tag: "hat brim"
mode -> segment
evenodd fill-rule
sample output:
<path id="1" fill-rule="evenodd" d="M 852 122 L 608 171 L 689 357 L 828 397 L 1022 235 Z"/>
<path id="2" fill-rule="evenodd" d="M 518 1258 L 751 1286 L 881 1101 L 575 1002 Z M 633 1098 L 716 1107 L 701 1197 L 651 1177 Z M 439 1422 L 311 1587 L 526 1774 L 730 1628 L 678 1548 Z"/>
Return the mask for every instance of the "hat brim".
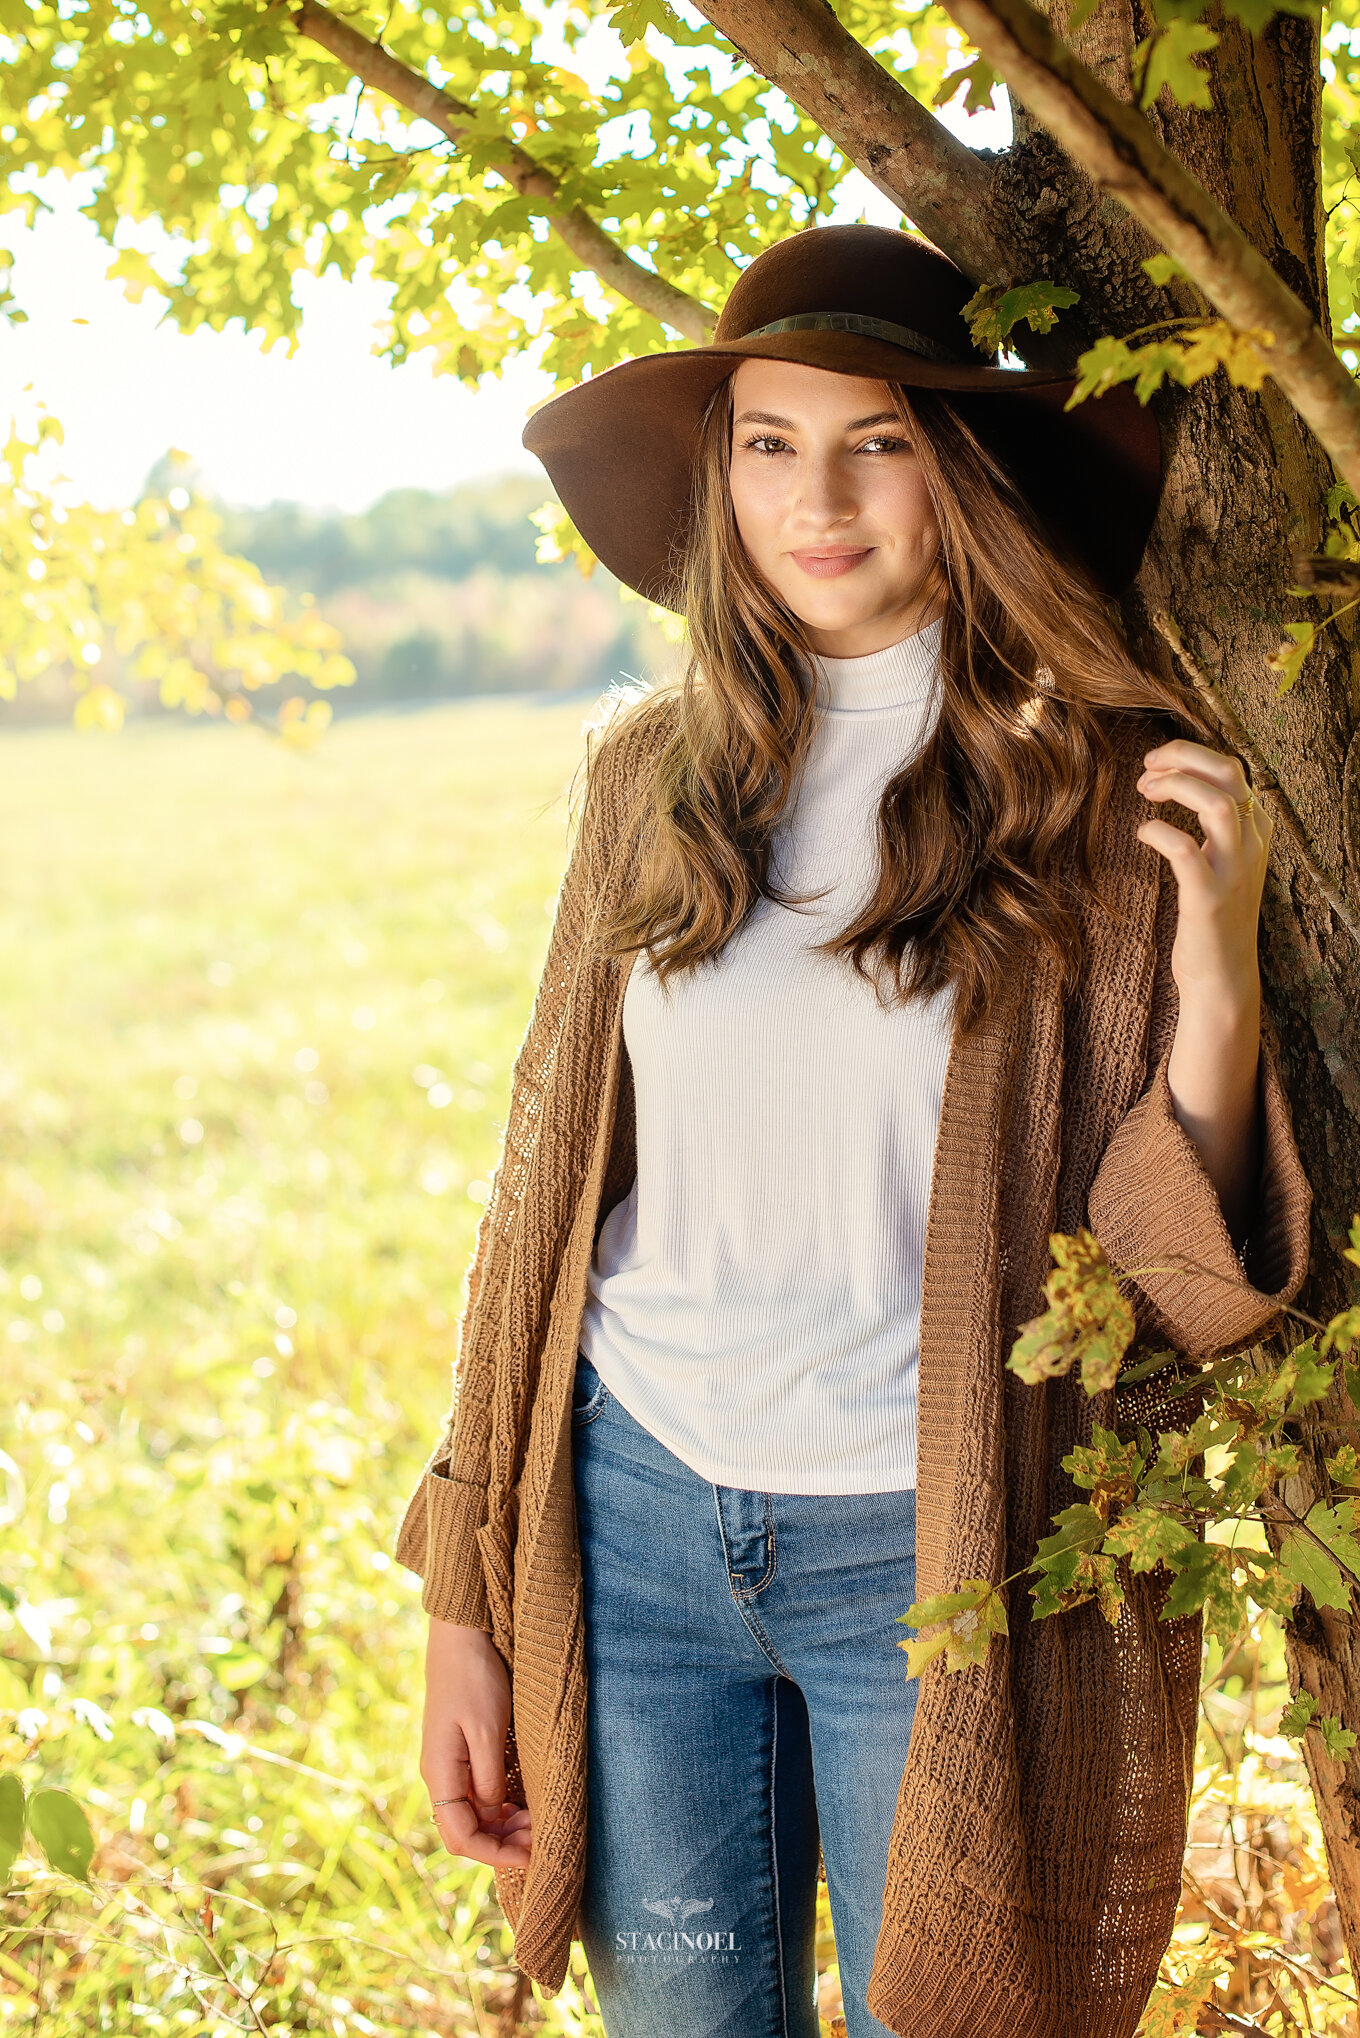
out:
<path id="1" fill-rule="evenodd" d="M 803 330 L 634 358 L 591 378 L 545 404 L 528 421 L 522 443 L 542 462 L 579 534 L 616 579 L 660 605 L 674 608 L 700 428 L 709 400 L 742 358 L 791 360 L 837 373 L 944 392 L 978 435 L 1009 467 L 1057 550 L 1079 562 L 1107 594 L 1118 594 L 1136 574 L 1156 510 L 1161 480 L 1161 439 L 1153 416 L 1124 385 L 1065 411 L 1075 380 L 1063 372 L 935 363 L 884 341 L 844 332 Z"/>

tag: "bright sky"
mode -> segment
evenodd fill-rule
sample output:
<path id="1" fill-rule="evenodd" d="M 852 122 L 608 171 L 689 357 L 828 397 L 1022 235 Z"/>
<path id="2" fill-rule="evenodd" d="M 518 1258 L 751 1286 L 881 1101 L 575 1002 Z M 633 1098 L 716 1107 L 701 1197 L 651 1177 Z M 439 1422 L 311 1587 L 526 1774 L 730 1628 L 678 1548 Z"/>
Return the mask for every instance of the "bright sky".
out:
<path id="1" fill-rule="evenodd" d="M 0 244 L 14 251 L 14 290 L 29 322 L 13 328 L 0 319 L 0 429 L 26 384 L 66 428 L 59 466 L 81 496 L 106 507 L 134 501 L 151 465 L 172 446 L 193 456 L 208 491 L 242 506 L 284 498 L 350 510 L 363 508 L 388 489 L 405 486 L 444 489 L 481 475 L 538 468 L 518 443 L 529 407 L 548 393 L 547 380 L 522 363 L 475 391 L 431 372 L 425 356 L 395 367 L 371 353 L 386 291 L 377 284 L 299 277 L 296 287 L 305 312 L 301 342 L 291 358 L 241 331 L 181 333 L 159 322 L 164 302 L 148 297 L 135 306 L 103 275 L 111 254 L 77 211 L 78 196 L 56 178 L 43 186 L 52 208 L 30 232 L 12 215 L 0 215 Z M 847 214 L 892 222 L 895 211 L 857 176 Z M 1008 139 L 1008 114 L 966 121 L 969 140 L 994 146 Z M 949 125 L 965 124 L 951 107 Z"/>

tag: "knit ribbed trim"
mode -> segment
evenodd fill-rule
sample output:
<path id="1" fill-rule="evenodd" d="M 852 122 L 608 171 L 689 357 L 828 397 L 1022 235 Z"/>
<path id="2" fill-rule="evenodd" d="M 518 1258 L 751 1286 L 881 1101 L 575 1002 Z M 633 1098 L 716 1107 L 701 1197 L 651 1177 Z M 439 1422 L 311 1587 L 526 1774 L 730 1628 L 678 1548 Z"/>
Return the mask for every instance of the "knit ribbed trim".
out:
<path id="1" fill-rule="evenodd" d="M 817 657 L 816 666 L 825 683 L 827 712 L 848 713 L 884 710 L 919 702 L 928 696 L 939 672 L 942 623 L 937 621 L 886 649 L 852 658 Z"/>

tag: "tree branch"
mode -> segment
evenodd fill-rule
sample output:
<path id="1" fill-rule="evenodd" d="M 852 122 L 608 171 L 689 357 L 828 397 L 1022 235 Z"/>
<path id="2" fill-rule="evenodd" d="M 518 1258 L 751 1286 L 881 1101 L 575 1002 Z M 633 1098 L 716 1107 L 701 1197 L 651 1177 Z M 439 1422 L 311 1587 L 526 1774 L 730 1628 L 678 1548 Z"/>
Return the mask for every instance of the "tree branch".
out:
<path id="1" fill-rule="evenodd" d="M 975 282 L 1015 282 L 1010 249 L 991 217 L 989 167 L 895 79 L 841 24 L 825 0 L 695 0 L 701 13 L 734 45 L 756 72 L 777 86 L 823 130 L 856 167 Z"/>
<path id="2" fill-rule="evenodd" d="M 1241 331 L 1266 330 L 1274 337 L 1260 348 L 1275 380 L 1335 463 L 1338 472 L 1360 493 L 1360 391 L 1308 310 L 1206 190 L 1159 140 L 1144 117 L 1105 88 L 1026 0 L 942 0 L 955 22 L 1098 188 L 1110 192 L 1173 254 L 1226 320 Z"/>
<path id="3" fill-rule="evenodd" d="M 507 137 L 490 167 L 516 191 L 532 201 L 580 262 L 617 294 L 700 345 L 710 339 L 715 317 L 708 307 L 640 263 L 607 234 L 582 206 L 565 201 L 556 175 Z M 297 31 L 320 45 L 365 83 L 437 128 L 452 142 L 459 143 L 477 116 L 473 109 L 355 31 L 316 0 L 303 0 L 291 13 Z"/>

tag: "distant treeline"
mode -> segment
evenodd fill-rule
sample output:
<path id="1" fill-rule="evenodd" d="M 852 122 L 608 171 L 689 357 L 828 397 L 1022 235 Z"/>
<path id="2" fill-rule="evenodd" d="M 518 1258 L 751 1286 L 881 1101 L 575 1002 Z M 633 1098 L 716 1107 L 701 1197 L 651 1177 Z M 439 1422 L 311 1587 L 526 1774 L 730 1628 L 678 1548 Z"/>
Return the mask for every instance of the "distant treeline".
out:
<path id="1" fill-rule="evenodd" d="M 223 543 L 256 563 L 269 581 L 314 594 L 321 613 L 337 627 L 359 676 L 354 690 L 330 696 L 338 713 L 382 699 L 421 699 L 482 692 L 600 688 L 621 675 L 639 676 L 668 663 L 670 652 L 641 605 L 622 601 L 616 584 L 601 569 L 585 580 L 573 564 L 540 565 L 536 559 L 537 531 L 529 517 L 546 500 L 546 484 L 531 477 L 512 476 L 471 484 L 440 494 L 412 489 L 392 491 L 362 513 L 342 516 L 286 502 L 226 513 Z"/>
<path id="2" fill-rule="evenodd" d="M 335 626 L 358 675 L 355 685 L 326 695 L 338 715 L 378 705 L 490 692 L 600 690 L 617 678 L 652 676 L 669 668 L 674 655 L 642 604 L 623 600 L 618 586 L 601 568 L 586 579 L 570 561 L 543 566 L 536 561 L 537 530 L 529 518 L 549 498 L 545 481 L 508 475 L 437 493 L 413 489 L 391 491 L 362 513 L 342 514 L 282 501 L 257 509 L 220 508 L 223 547 L 255 562 L 268 582 L 314 598 L 321 614 Z M 70 674 L 55 668 L 44 680 L 21 688 L 15 701 L 0 703 L 0 727 L 69 720 L 72 704 Z M 132 697 L 134 714 L 160 713 L 154 693 L 125 679 L 112 653 L 101 668 Z M 149 475 L 146 493 L 160 495 L 193 478 L 168 454 Z M 304 683 L 287 681 L 256 694 L 254 704 L 267 717 L 287 695 L 311 691 Z"/>

